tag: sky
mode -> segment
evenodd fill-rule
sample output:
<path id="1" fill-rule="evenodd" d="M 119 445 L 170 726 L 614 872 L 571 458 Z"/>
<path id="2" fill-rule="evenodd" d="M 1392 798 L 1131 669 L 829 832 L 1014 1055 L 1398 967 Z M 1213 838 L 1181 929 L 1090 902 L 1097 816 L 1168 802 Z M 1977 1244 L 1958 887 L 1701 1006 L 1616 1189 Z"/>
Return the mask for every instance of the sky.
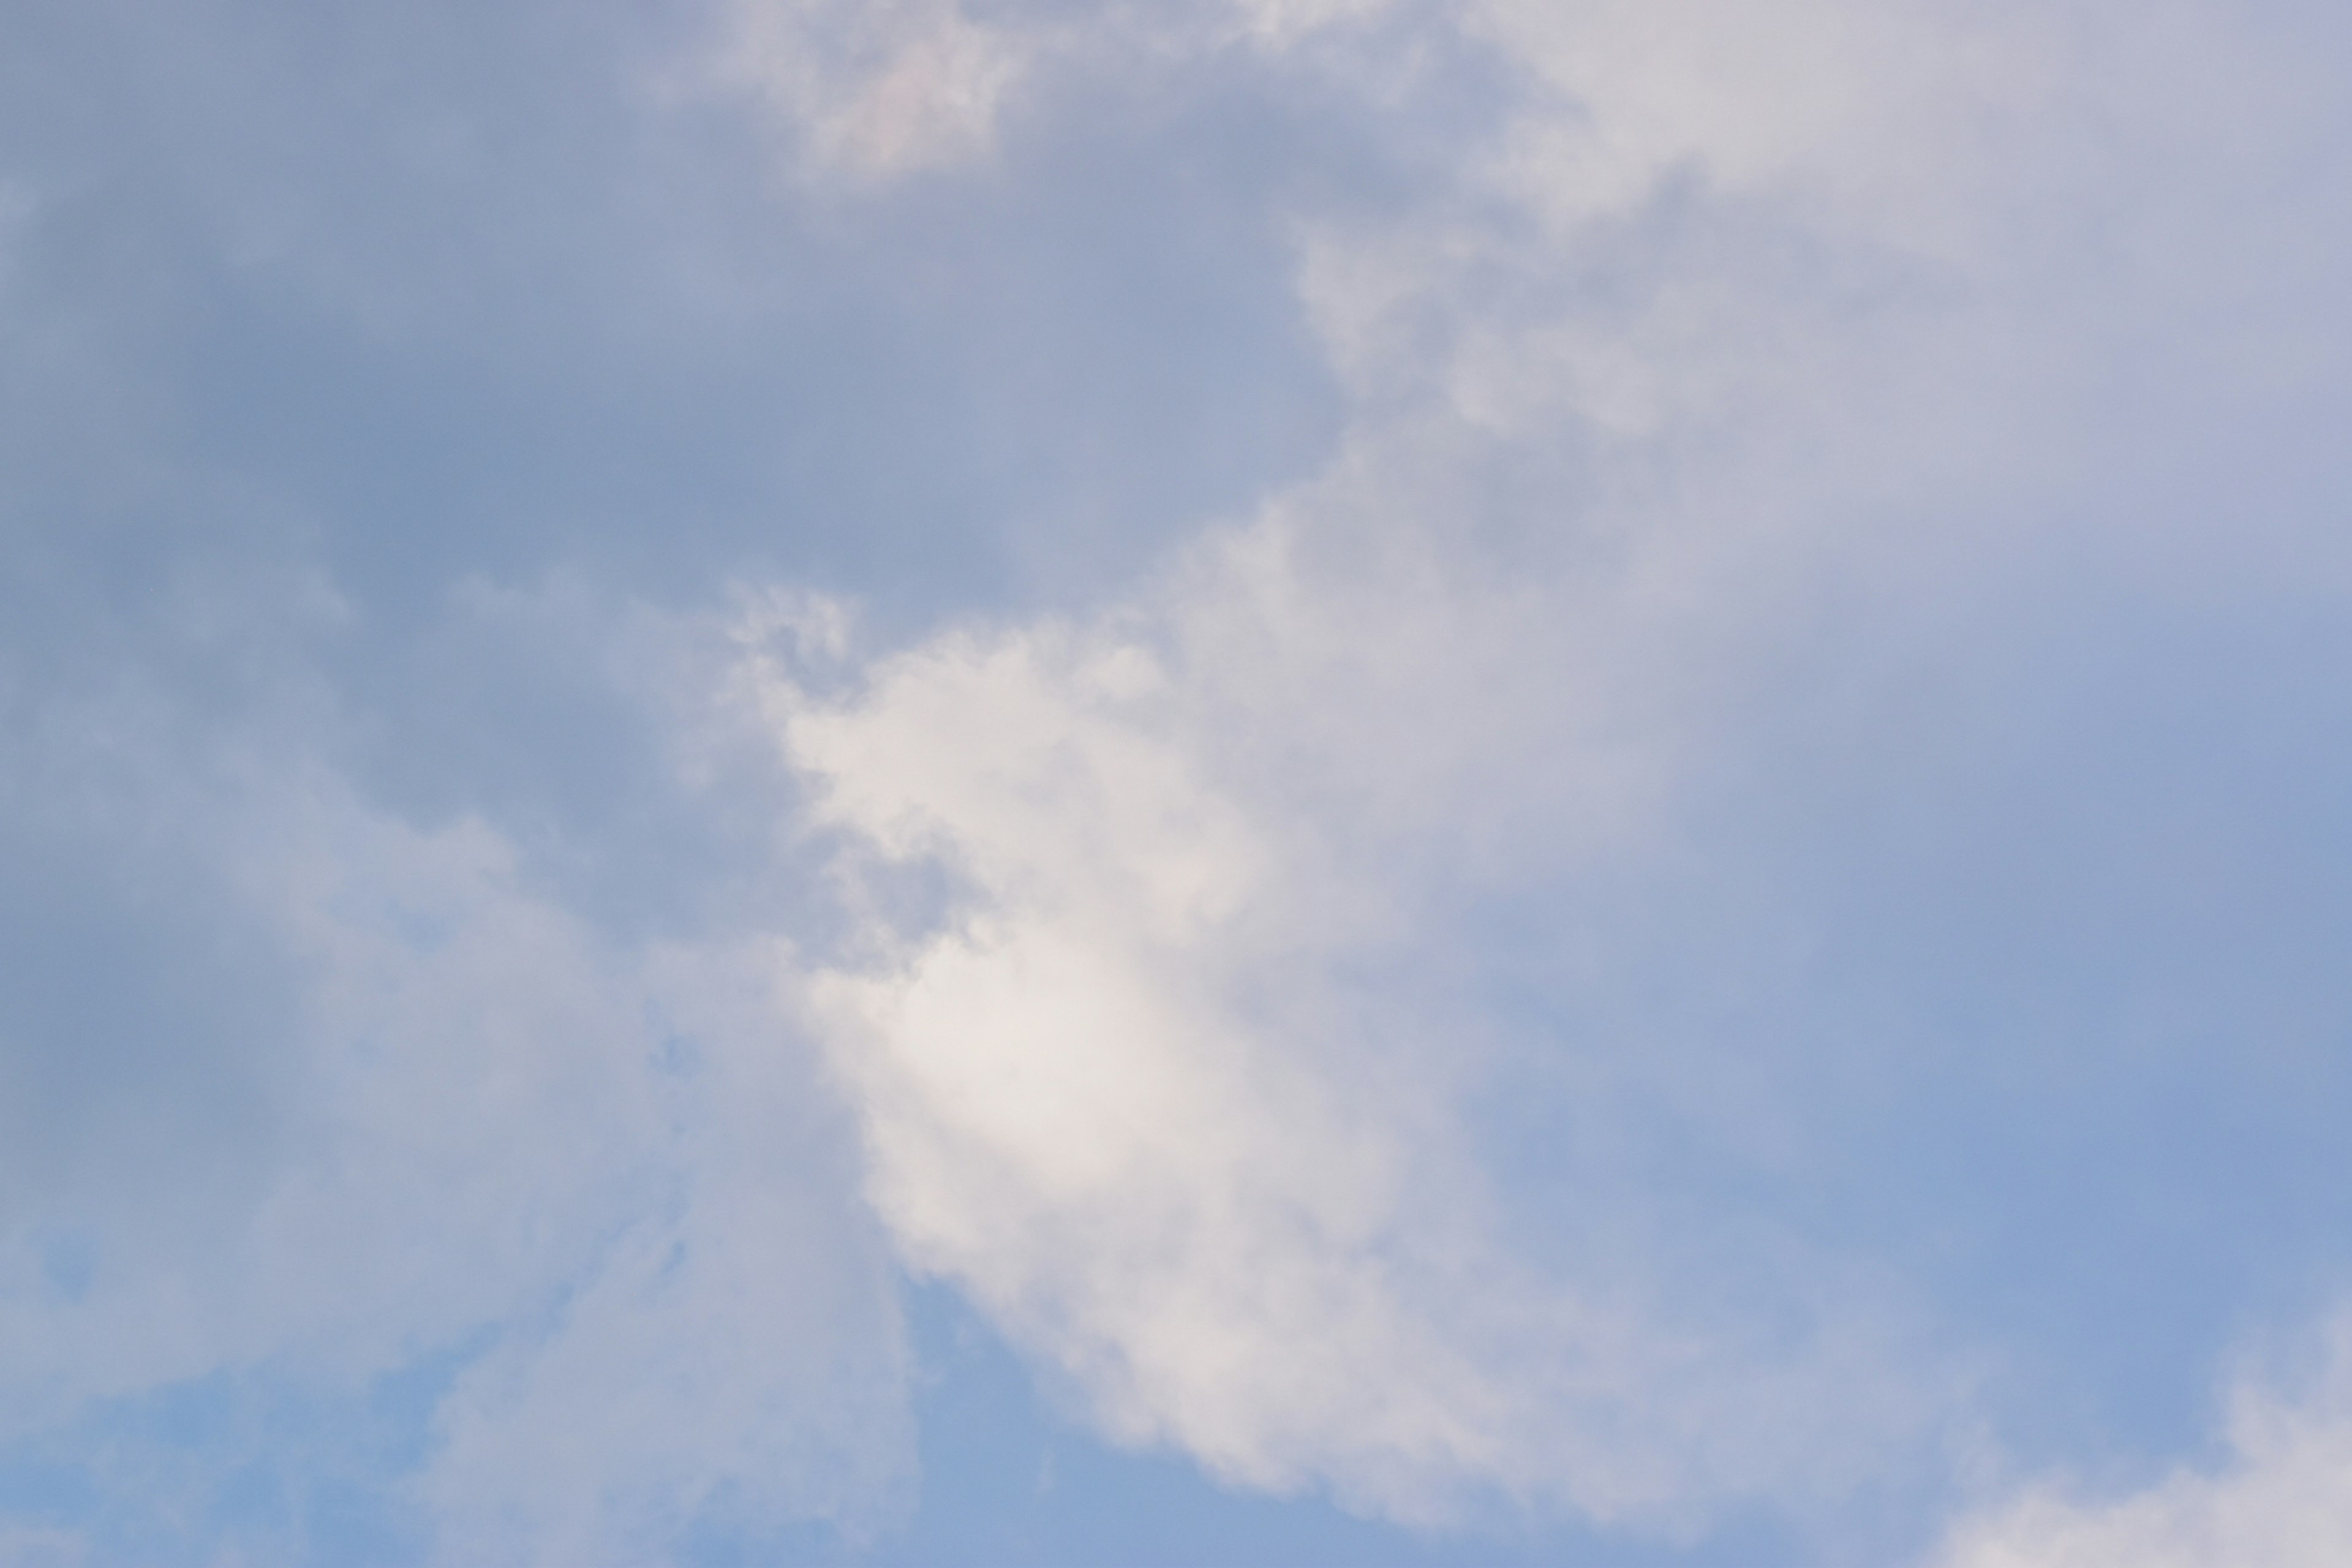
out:
<path id="1" fill-rule="evenodd" d="M 0 10 L 0 1568 L 749 1568 L 755 1564 L 1555 1565 L 1590 1568 L 2324 1568 L 2352 1551 L 2352 14 L 2309 0 L 19 0 Z"/>

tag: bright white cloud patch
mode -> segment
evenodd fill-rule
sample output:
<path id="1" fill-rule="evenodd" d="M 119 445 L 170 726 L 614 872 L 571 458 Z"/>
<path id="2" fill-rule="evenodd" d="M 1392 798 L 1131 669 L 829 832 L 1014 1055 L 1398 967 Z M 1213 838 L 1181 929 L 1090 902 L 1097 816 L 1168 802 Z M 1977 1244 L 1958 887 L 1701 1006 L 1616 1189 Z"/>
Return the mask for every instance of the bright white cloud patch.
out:
<path id="1" fill-rule="evenodd" d="M 1866 1443 L 1906 1440 L 1940 1394 L 1891 1363 L 1861 1301 L 1784 1344 L 1756 1322 L 1704 1321 L 1638 1259 L 1588 1260 L 1565 1279 L 1523 1267 L 1490 1222 L 1471 1130 L 1455 1103 L 1499 1026 L 1473 1004 L 1433 1010 L 1424 991 L 1462 942 L 1423 913 L 1461 888 L 1554 873 L 1636 835 L 1652 737 L 1612 736 L 1577 693 L 1584 627 L 1567 635 L 1498 584 L 1448 585 L 1402 561 L 1330 581 L 1307 572 L 1280 517 L 1210 549 L 1160 596 L 1099 622 L 956 633 L 871 667 L 845 696 L 814 697 L 776 657 L 754 664 L 756 694 L 813 787 L 851 908 L 868 911 L 841 960 L 806 978 L 806 1010 L 865 1121 L 874 1200 L 911 1262 L 966 1288 L 1034 1352 L 1076 1381 L 1119 1438 L 1181 1446 L 1229 1480 L 1282 1490 L 1325 1484 L 1363 1510 L 1423 1521 L 1454 1516 L 1483 1492 L 1615 1520 L 1673 1518 L 1728 1496 L 1832 1490 L 1856 1479 Z M 891 900 L 892 880 L 928 862 L 949 880 L 944 912 Z"/>
<path id="2" fill-rule="evenodd" d="M 2127 1563 L 2138 1568 L 2327 1568 L 2352 1559 L 2352 1332 L 2337 1326 L 2327 1363 L 2304 1386 L 2241 1385 L 2230 1399 L 2227 1459 L 2213 1468 L 2186 1468 L 2143 1491 L 2114 1500 L 2084 1500 L 2050 1485 L 1961 1526 L 1937 1562 L 1937 1568 L 2101 1568 Z"/>

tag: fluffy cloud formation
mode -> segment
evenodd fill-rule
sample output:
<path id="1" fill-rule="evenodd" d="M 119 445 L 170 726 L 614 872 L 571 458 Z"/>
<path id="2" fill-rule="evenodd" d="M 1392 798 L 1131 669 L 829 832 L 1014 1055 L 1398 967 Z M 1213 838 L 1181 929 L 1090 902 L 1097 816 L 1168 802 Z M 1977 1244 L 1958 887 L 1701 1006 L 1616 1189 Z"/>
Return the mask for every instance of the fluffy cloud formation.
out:
<path id="1" fill-rule="evenodd" d="M 1705 1322 L 1636 1258 L 1583 1259 L 1569 1279 L 1525 1268 L 1493 1226 L 1459 1101 L 1503 1026 L 1472 996 L 1432 994 L 1461 956 L 1435 910 L 1484 886 L 1559 874 L 1625 836 L 1650 759 L 1595 723 L 1560 680 L 1575 651 L 1496 584 L 1456 597 L 1402 563 L 1340 588 L 1302 570 L 1280 521 L 1209 549 L 1165 597 L 1102 622 L 956 633 L 870 668 L 846 696 L 813 696 L 779 656 L 754 658 L 755 695 L 816 791 L 815 822 L 845 842 L 835 869 L 862 921 L 835 961 L 806 979 L 806 1010 L 865 1120 L 873 1200 L 912 1263 L 955 1280 L 1083 1391 L 1106 1427 L 1126 1442 L 1178 1444 L 1229 1480 L 1281 1490 L 1327 1485 L 1360 1510 L 1427 1522 L 1458 1516 L 1480 1495 L 1654 1523 L 1735 1496 L 1830 1491 L 1856 1479 L 1866 1446 L 1910 1437 L 1942 1394 L 1891 1363 L 1864 1303 L 1844 1303 L 1780 1344 L 1761 1322 Z"/>
<path id="2" fill-rule="evenodd" d="M 1903 1340 L 1898 1300 L 1873 1293 L 1866 1259 L 1780 1237 L 1778 1266 L 1671 1265 L 1633 1198 L 1580 1256 L 1532 1268 L 1493 1224 L 1471 1100 L 1486 1063 L 1542 1038 L 1475 985 L 1475 909 L 1513 898 L 1569 928 L 1590 885 L 1665 879 L 1686 809 L 1742 760 L 1731 737 L 1834 581 L 1888 616 L 1926 616 L 2007 569 L 2036 497 L 2105 459 L 2087 386 L 2116 289 L 2168 302 L 2183 364 L 2258 323 L 2172 255 L 2117 277 L 2108 251 L 2038 223 L 2043 172 L 2105 115 L 2154 142 L 2179 132 L 2160 79 L 2195 58 L 2231 58 L 2294 100 L 2294 67 L 2191 20 L 2092 103 L 2068 84 L 2107 18 L 1819 5 L 1743 6 L 1685 26 L 1644 7 L 1481 7 L 1463 27 L 1523 82 L 1468 163 L 1408 211 L 1299 217 L 1301 297 L 1352 400 L 1353 421 L 1330 469 L 1186 552 L 1123 607 L 1088 617 L 971 626 L 822 679 L 758 656 L 751 682 L 832 834 L 857 935 L 807 983 L 807 1006 L 865 1120 L 875 1202 L 911 1260 L 969 1289 L 1128 1441 L 1174 1443 L 1232 1479 L 1282 1489 L 1328 1485 L 1360 1509 L 1440 1518 L 1482 1489 L 1606 1519 L 1671 1519 L 1759 1493 L 1789 1500 L 1855 1485 L 1930 1428 L 1965 1426 L 1958 1384 Z M 1579 1042 L 1592 1079 L 1664 1088 L 1730 1069 L 1770 1087 L 1709 1129 L 1736 1169 L 1784 1115 L 1839 1140 L 1818 1047 L 1803 1040 L 1683 1056 L 1635 1037 Z M 2147 164 L 2098 197 L 2145 240 L 2191 243 Z M 1554 980 L 1548 1002 L 1564 1032 L 1629 1025 Z M 2266 128 L 2215 123 L 2229 177 L 2261 161 Z M 1742 1247 L 1722 1217 L 1676 1239 L 1698 1254 Z M 1563 1132 L 1609 1120 L 1605 1092 L 1561 1115 Z M 2281 366 L 2239 368 L 2273 395 Z M 1596 964 L 1635 957 L 1604 936 Z"/>
<path id="3" fill-rule="evenodd" d="M 2342 25 L 2292 7 L 1247 2 L 1155 6 L 751 0 L 623 25 L 625 7 L 423 5 L 306 33 L 257 0 L 215 0 L 169 25 L 66 6 L 10 25 L 81 43 L 80 75 L 0 49 L 0 128 L 42 153 L 0 168 L 0 334 L 41 350 L 0 388 L 25 567 L 0 584 L 0 1391 L 20 1456 L 58 1443 L 89 1492 L 262 1559 L 331 1556 L 302 1520 L 220 1524 L 245 1437 L 157 1484 L 167 1415 L 297 1395 L 399 1431 L 335 1483 L 384 1500 L 444 1561 L 639 1562 L 886 1520 L 908 1495 L 910 1419 L 893 1262 L 952 1282 L 1113 1440 L 1188 1456 L 1222 1481 L 1420 1523 L 1576 1516 L 1685 1537 L 1746 1504 L 1819 1521 L 1873 1487 L 1913 1541 L 1955 1452 L 2063 1450 L 2046 1412 L 2205 1357 L 2256 1242 L 2304 1267 L 2339 1235 L 2340 914 L 2344 545 L 2333 501 L 2345 373 Z M 2039 1502 L 1976 1527 L 1955 1552 L 2132 1542 L 2153 1517 L 2228 1534 L 2246 1499 L 2333 1453 L 2326 1424 L 2280 1416 L 2241 1469 L 2108 1511 Z M 0 1556 L 156 1556 L 32 1507 Z"/>
<path id="4" fill-rule="evenodd" d="M 2352 1334 L 2339 1324 L 2332 1336 L 2331 1353 L 2305 1386 L 2287 1388 L 2244 1384 L 2232 1392 L 2227 1430 L 2228 1459 L 2216 1468 L 2184 1468 L 2144 1491 L 2113 1501 L 2078 1500 L 2050 1486 L 1963 1526 L 1937 1561 L 1937 1568 L 2090 1568 L 2126 1563 L 2154 1568 L 2322 1568 L 2352 1555 Z"/>

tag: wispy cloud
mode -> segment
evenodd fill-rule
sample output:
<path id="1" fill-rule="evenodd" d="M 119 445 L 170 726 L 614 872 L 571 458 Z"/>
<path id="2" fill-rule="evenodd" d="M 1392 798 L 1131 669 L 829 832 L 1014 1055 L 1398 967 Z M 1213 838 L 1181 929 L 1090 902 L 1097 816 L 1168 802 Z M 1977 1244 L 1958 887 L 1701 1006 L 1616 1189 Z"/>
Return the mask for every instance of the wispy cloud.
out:
<path id="1" fill-rule="evenodd" d="M 2100 1498 L 2087 1489 L 2042 1481 L 2023 1496 L 1963 1521 L 1937 1560 L 1937 1568 L 2083 1568 L 2126 1562 L 2155 1568 L 2209 1568 L 2257 1563 L 2284 1568 L 2313 1568 L 2341 1562 L 2352 1549 L 2352 1377 L 2347 1377 L 2347 1331 L 2339 1321 L 2313 1365 L 2294 1381 L 2247 1379 L 2231 1392 L 2226 1435 L 2227 1457 L 2218 1465 L 2182 1468 L 2152 1486 L 2119 1497 Z"/>

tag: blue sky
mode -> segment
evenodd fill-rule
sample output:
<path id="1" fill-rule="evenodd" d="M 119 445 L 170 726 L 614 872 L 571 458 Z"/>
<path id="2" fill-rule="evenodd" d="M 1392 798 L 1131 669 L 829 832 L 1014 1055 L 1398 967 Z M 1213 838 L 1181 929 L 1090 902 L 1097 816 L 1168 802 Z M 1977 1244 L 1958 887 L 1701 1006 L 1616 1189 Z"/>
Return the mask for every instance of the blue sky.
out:
<path id="1" fill-rule="evenodd" d="M 2352 1556 L 2351 688 L 2348 24 L 2317 5 L 1320 0 L 682 0 L 671 5 L 26 3 L 0 36 L 0 1564 L 1290 1563 L 2301 1568 Z"/>

